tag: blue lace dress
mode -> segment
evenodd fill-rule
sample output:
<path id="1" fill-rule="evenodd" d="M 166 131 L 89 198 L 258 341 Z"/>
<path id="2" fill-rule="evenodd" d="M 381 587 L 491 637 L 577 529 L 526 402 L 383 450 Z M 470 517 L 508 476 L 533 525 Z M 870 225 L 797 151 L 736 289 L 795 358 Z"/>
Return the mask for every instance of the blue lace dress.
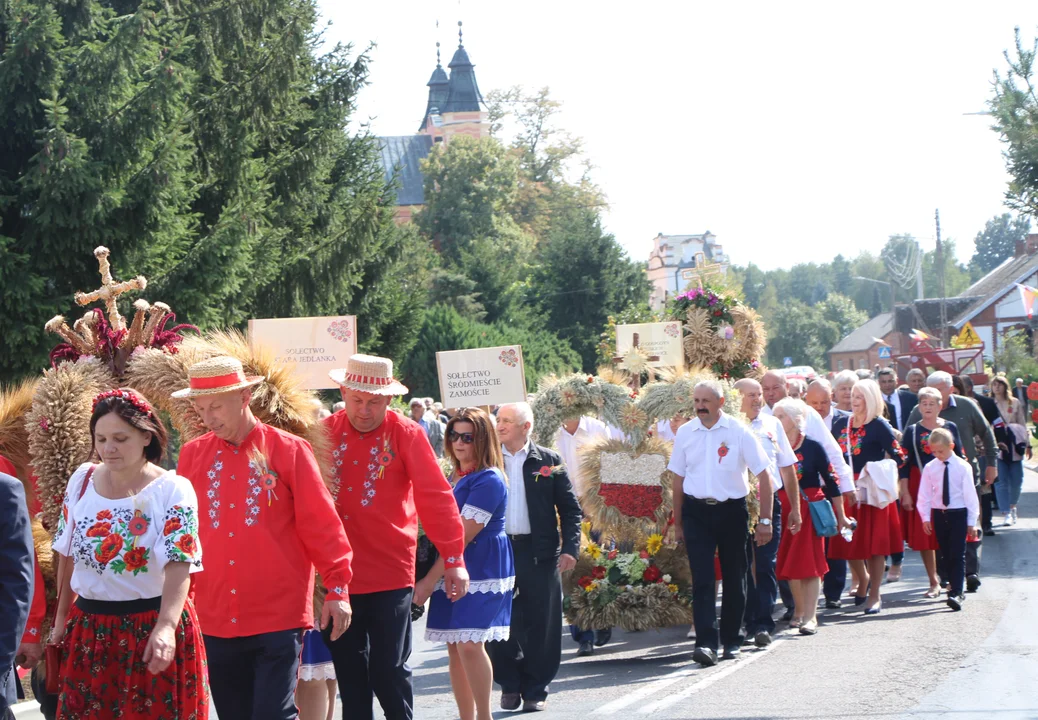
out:
<path id="1" fill-rule="evenodd" d="M 474 472 L 461 478 L 453 490 L 462 517 L 474 520 L 485 526 L 466 547 L 464 552 L 465 562 L 470 578 L 470 587 L 467 595 L 452 604 L 445 593 L 442 580 L 438 583 L 431 597 L 426 629 L 426 640 L 451 643 L 508 640 L 511 612 L 511 603 L 514 586 L 514 566 L 511 545 L 504 530 L 507 487 L 503 473 L 495 467 Z"/>

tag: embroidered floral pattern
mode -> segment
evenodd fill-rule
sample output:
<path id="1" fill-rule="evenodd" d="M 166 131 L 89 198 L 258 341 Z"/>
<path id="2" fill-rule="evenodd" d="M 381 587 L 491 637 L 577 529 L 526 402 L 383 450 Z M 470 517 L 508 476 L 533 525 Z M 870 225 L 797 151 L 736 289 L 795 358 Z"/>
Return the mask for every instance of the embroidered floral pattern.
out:
<path id="1" fill-rule="evenodd" d="M 208 515 L 213 529 L 219 528 L 220 524 L 220 497 L 221 475 L 224 465 L 220 458 L 223 451 L 219 449 L 215 455 L 213 463 L 207 472 L 207 476 L 210 482 L 209 487 L 206 494 L 209 501 L 209 506 Z"/>
<path id="2" fill-rule="evenodd" d="M 342 468 L 345 461 L 345 455 L 349 445 L 343 440 L 333 452 L 333 464 L 331 469 L 332 485 L 331 489 L 333 500 L 337 500 L 341 486 L 342 475 Z"/>
<path id="3" fill-rule="evenodd" d="M 803 474 L 802 465 L 804 458 L 802 452 L 796 451 L 795 456 L 797 461 L 794 465 L 794 469 L 795 473 L 798 483 L 802 480 Z"/>
<path id="4" fill-rule="evenodd" d="M 395 454 L 392 449 L 388 435 L 380 439 L 376 439 L 375 443 L 369 450 L 370 455 L 364 487 L 364 492 L 360 503 L 362 507 L 369 507 L 377 493 L 377 482 L 383 478 L 386 470 L 395 458 Z"/>
<path id="5" fill-rule="evenodd" d="M 466 519 L 470 519 L 482 525 L 486 526 L 492 518 L 492 513 L 469 504 L 465 504 L 460 511 L 460 516 Z"/>
<path id="6" fill-rule="evenodd" d="M 863 442 L 866 432 L 864 425 L 855 429 L 850 428 L 849 422 L 841 431 L 838 441 L 844 454 L 860 455 Z"/>
<path id="7" fill-rule="evenodd" d="M 933 456 L 929 442 L 930 431 L 926 430 L 919 435 L 919 441 L 921 449 L 924 454 L 928 456 Z"/>
<path id="8" fill-rule="evenodd" d="M 259 496 L 264 489 L 261 482 L 261 477 L 266 474 L 266 469 L 262 467 L 254 460 L 249 460 L 249 472 L 248 487 L 246 495 L 246 510 L 245 525 L 249 527 L 255 525 L 259 518 L 261 504 L 259 501 Z"/>
<path id="9" fill-rule="evenodd" d="M 196 537 L 198 530 L 198 523 L 194 508 L 174 505 L 167 512 L 164 524 L 162 541 L 164 550 L 170 562 L 190 562 L 197 566 L 201 565 Z"/>

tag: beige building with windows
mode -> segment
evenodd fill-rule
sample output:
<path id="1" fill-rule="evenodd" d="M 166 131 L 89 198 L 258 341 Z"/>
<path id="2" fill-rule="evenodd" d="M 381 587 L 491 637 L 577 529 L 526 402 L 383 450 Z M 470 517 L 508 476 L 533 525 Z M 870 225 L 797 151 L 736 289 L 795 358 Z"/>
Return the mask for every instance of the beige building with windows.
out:
<path id="1" fill-rule="evenodd" d="M 681 292 L 693 281 L 683 277 L 683 272 L 702 274 L 707 281 L 710 276 L 726 274 L 729 263 L 721 245 L 713 234 L 708 231 L 698 235 L 664 235 L 660 232 L 653 240 L 653 248 L 648 259 L 647 276 L 651 284 L 650 297 L 650 306 L 655 310 L 662 308 L 668 298 Z"/>

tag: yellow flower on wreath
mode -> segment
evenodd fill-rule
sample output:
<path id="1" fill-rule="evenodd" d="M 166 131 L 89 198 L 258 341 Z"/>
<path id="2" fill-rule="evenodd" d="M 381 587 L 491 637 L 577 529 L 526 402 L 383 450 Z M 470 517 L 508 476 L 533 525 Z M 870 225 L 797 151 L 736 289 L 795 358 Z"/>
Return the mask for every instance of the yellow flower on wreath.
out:
<path id="1" fill-rule="evenodd" d="M 662 547 L 663 543 L 662 535 L 655 533 L 648 537 L 646 549 L 650 556 L 656 555 Z"/>
<path id="2" fill-rule="evenodd" d="M 581 532 L 586 536 L 590 536 L 591 526 L 591 522 L 586 520 L 581 522 Z"/>
<path id="3" fill-rule="evenodd" d="M 602 554 L 602 549 L 598 544 L 594 542 L 590 542 L 587 547 L 588 553 L 592 559 L 596 562 L 599 560 Z"/>
<path id="4" fill-rule="evenodd" d="M 679 587 L 675 584 L 669 584 L 667 587 L 670 592 L 676 595 L 679 591 Z"/>

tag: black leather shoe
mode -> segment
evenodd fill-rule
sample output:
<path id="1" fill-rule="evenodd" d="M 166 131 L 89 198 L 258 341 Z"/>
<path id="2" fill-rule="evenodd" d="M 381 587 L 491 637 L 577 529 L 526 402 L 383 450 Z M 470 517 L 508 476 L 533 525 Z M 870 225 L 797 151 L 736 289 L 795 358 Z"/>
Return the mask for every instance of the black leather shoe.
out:
<path id="1" fill-rule="evenodd" d="M 592 655 L 594 652 L 594 648 L 593 643 L 589 641 L 586 641 L 581 643 L 577 652 L 577 657 L 584 657 Z"/>
<path id="2" fill-rule="evenodd" d="M 952 596 L 947 599 L 947 605 L 954 611 L 960 611 L 965 600 L 965 597 L 961 595 L 957 596 Z"/>
<path id="3" fill-rule="evenodd" d="M 697 663 L 704 667 L 708 667 L 716 665 L 717 661 L 716 651 L 708 648 L 697 647 L 693 654 L 693 660 Z"/>
<path id="4" fill-rule="evenodd" d="M 789 622 L 793 618 L 794 614 L 794 609 L 787 609 L 782 616 L 781 620 L 785 622 Z"/>
<path id="5" fill-rule="evenodd" d="M 503 710 L 512 711 L 519 709 L 522 702 L 520 693 L 502 693 L 501 698 L 500 705 Z"/>
<path id="6" fill-rule="evenodd" d="M 724 647 L 722 658 L 726 660 L 734 659 L 738 657 L 741 652 L 741 648 L 737 645 L 730 645 Z"/>
<path id="7" fill-rule="evenodd" d="M 772 637 L 767 631 L 760 631 L 755 634 L 754 639 L 754 644 L 756 647 L 763 648 L 769 646 L 772 642 Z"/>
<path id="8" fill-rule="evenodd" d="M 611 640 L 612 632 L 611 628 L 606 630 L 595 631 L 594 647 L 601 647 L 607 644 Z"/>
<path id="9" fill-rule="evenodd" d="M 859 606 L 864 605 L 867 600 L 867 596 L 860 596 L 854 595 L 854 605 Z"/>
<path id="10" fill-rule="evenodd" d="M 982 583 L 978 575 L 974 574 L 966 576 L 966 588 L 967 592 L 971 593 L 975 593 Z"/>
<path id="11" fill-rule="evenodd" d="M 546 710 L 546 700 L 526 700 L 523 705 L 523 712 L 537 712 Z"/>
<path id="12" fill-rule="evenodd" d="M 836 610 L 842 608 L 842 602 L 839 600 L 825 600 L 825 608 L 827 609 Z"/>
<path id="13" fill-rule="evenodd" d="M 990 528 L 983 530 L 983 536 L 989 537 L 994 535 L 995 537 L 996 533 L 993 528 Z"/>

